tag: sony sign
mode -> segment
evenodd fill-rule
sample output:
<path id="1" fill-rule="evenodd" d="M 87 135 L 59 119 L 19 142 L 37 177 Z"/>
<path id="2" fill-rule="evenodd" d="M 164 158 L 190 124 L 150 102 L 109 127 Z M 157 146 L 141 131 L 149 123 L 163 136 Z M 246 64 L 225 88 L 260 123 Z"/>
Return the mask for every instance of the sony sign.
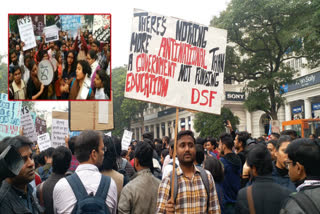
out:
<path id="1" fill-rule="evenodd" d="M 235 101 L 245 101 L 245 93 L 239 92 L 226 92 L 226 100 Z"/>

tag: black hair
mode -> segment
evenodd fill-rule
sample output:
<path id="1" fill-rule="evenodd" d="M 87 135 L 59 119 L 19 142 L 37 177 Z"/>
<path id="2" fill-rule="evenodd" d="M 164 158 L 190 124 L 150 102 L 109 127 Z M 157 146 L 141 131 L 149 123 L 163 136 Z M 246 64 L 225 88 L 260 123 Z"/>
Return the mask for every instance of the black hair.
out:
<path id="1" fill-rule="evenodd" d="M 104 158 L 102 166 L 102 170 L 109 170 L 113 169 L 117 171 L 118 169 L 116 162 L 117 155 L 116 152 L 116 148 L 114 142 L 112 141 L 112 137 L 105 135 L 104 134 L 103 139 L 104 145 L 106 149 L 105 148 Z"/>
<path id="2" fill-rule="evenodd" d="M 2 153 L 9 145 L 13 146 L 16 150 L 18 150 L 23 147 L 28 146 L 31 148 L 32 144 L 33 144 L 27 137 L 18 135 L 18 136 L 7 138 L 3 139 L 1 143 L 0 144 L 0 153 Z"/>
<path id="3" fill-rule="evenodd" d="M 45 151 L 41 151 L 43 152 L 40 152 L 38 156 L 38 160 L 39 164 L 43 166 L 44 164 L 45 166 L 45 157 L 44 159 L 45 155 Z"/>
<path id="4" fill-rule="evenodd" d="M 167 149 L 165 149 L 161 151 L 161 155 L 164 159 L 169 153 L 169 150 Z"/>
<path id="5" fill-rule="evenodd" d="M 80 64 L 82 68 L 82 72 L 84 75 L 88 74 L 88 77 L 91 77 L 92 70 L 90 64 L 85 60 L 80 60 L 79 59 L 78 64 Z"/>
<path id="6" fill-rule="evenodd" d="M 263 144 L 256 144 L 250 149 L 247 155 L 247 163 L 251 168 L 254 166 L 256 167 L 257 173 L 260 176 L 271 174 L 273 168 L 271 155 L 269 151 L 265 145 Z"/>
<path id="7" fill-rule="evenodd" d="M 110 79 L 109 75 L 107 75 L 106 71 L 102 70 L 103 69 L 99 69 L 96 71 L 96 75 L 99 75 L 99 77 L 101 80 L 103 84 L 104 92 L 110 99 Z"/>
<path id="8" fill-rule="evenodd" d="M 297 138 L 297 132 L 294 130 L 289 129 L 291 130 L 286 130 L 282 131 L 280 135 L 282 136 L 283 135 L 288 135 L 292 138 L 292 135 L 295 140 L 296 136 Z M 293 139 L 290 139 L 292 140 L 293 140 Z"/>
<path id="9" fill-rule="evenodd" d="M 42 61 L 43 58 L 45 54 L 48 54 L 47 50 L 40 50 L 38 54 L 40 55 L 38 55 L 39 57 L 39 62 Z"/>
<path id="10" fill-rule="evenodd" d="M 94 50 L 90 49 L 88 52 L 88 56 L 89 55 L 91 59 L 97 60 L 98 57 L 96 52 Z"/>
<path id="11" fill-rule="evenodd" d="M 143 142 L 138 143 L 135 150 L 134 157 L 138 159 L 140 165 L 144 167 L 149 167 L 147 168 L 153 169 L 153 160 L 152 162 L 153 156 L 153 150 L 150 144 L 144 140 Z"/>
<path id="12" fill-rule="evenodd" d="M 249 138 L 249 133 L 245 131 L 243 131 L 236 134 L 237 136 L 238 134 L 238 141 L 242 142 L 242 147 L 245 148 L 247 143 L 247 141 Z"/>
<path id="13" fill-rule="evenodd" d="M 149 143 L 153 150 L 155 150 L 155 144 L 153 143 L 154 142 L 147 138 L 144 138 L 143 142 Z M 137 146 L 139 143 L 138 141 Z M 141 140 L 140 144 L 142 142 Z"/>
<path id="14" fill-rule="evenodd" d="M 122 150 L 120 155 L 123 159 L 124 158 L 127 156 L 128 152 L 127 150 Z"/>
<path id="15" fill-rule="evenodd" d="M 53 153 L 55 150 L 55 148 L 51 147 L 47 149 L 46 148 L 44 155 L 44 156 L 48 158 L 52 158 L 53 157 Z"/>
<path id="16" fill-rule="evenodd" d="M 310 139 L 302 138 L 301 139 L 297 139 L 292 141 L 288 146 L 285 151 L 288 155 L 288 158 L 293 161 L 293 164 L 297 164 L 295 163 L 298 162 L 302 165 L 303 165 L 307 176 L 320 176 L 320 167 L 316 164 L 320 162 L 320 146 L 317 142 Z"/>
<path id="17" fill-rule="evenodd" d="M 99 50 L 100 48 L 100 42 L 98 40 L 94 40 L 93 42 L 98 48 Z"/>
<path id="18" fill-rule="evenodd" d="M 70 138 L 68 142 L 69 149 L 71 150 L 73 156 L 74 154 L 75 148 L 75 144 L 77 136 L 74 136 Z"/>
<path id="19" fill-rule="evenodd" d="M 152 141 L 154 140 L 154 137 L 153 132 L 147 132 L 143 133 L 142 137 L 143 135 L 143 139 L 148 139 Z"/>
<path id="20" fill-rule="evenodd" d="M 157 153 L 159 157 L 160 157 L 162 149 L 162 144 L 156 144 L 155 146 L 155 150 Z"/>
<path id="21" fill-rule="evenodd" d="M 27 68 L 26 62 L 29 58 L 31 61 L 32 58 L 30 54 L 26 54 L 24 57 L 24 64 Z"/>
<path id="22" fill-rule="evenodd" d="M 196 151 L 196 161 L 198 164 L 202 164 L 202 163 L 204 160 L 204 153 L 205 155 L 204 151 L 203 146 L 199 144 L 197 144 L 195 145 Z"/>
<path id="23" fill-rule="evenodd" d="M 76 72 L 77 60 L 77 58 L 75 52 L 71 50 L 69 50 L 65 56 L 66 56 L 64 60 L 65 60 L 65 65 L 64 72 L 68 73 L 68 65 L 69 67 L 67 60 L 69 54 L 72 53 L 73 55 L 73 61 L 71 65 L 71 71 L 69 72 Z"/>
<path id="24" fill-rule="evenodd" d="M 54 173 L 62 175 L 66 173 L 70 166 L 71 161 L 72 157 L 72 153 L 71 153 L 70 149 L 67 148 L 63 146 L 58 146 L 54 151 L 52 157 L 52 170 Z"/>
<path id="25" fill-rule="evenodd" d="M 152 141 L 155 143 L 156 141 L 158 144 L 162 144 L 162 140 L 160 138 L 156 138 Z"/>
<path id="26" fill-rule="evenodd" d="M 115 149 L 117 156 L 118 157 L 122 156 L 121 153 L 122 153 L 122 149 L 121 140 L 119 138 L 112 136 L 113 143 L 115 144 Z"/>
<path id="27" fill-rule="evenodd" d="M 276 149 L 278 151 L 282 144 L 282 143 L 287 142 L 291 142 L 292 139 L 291 138 L 289 135 L 281 135 L 279 139 L 277 144 Z"/>
<path id="28" fill-rule="evenodd" d="M 234 142 L 232 137 L 231 135 L 227 133 L 222 133 L 224 134 L 221 134 L 219 138 L 222 144 L 226 145 L 226 147 L 231 150 L 232 150 L 233 146 L 234 146 Z"/>
<path id="29" fill-rule="evenodd" d="M 16 54 L 17 57 L 17 53 L 16 50 L 10 50 L 9 55 L 9 64 L 13 63 L 12 62 L 11 57 L 12 54 Z M 17 61 L 15 62 L 18 62 L 18 58 Z"/>
<path id="30" fill-rule="evenodd" d="M 213 157 L 207 156 L 206 160 L 204 162 L 204 169 L 208 170 L 212 175 L 216 183 L 221 183 L 223 181 L 224 177 L 224 172 L 223 167 L 221 163 L 217 158 Z"/>
<path id="31" fill-rule="evenodd" d="M 273 132 L 273 133 L 270 134 L 274 136 L 278 139 L 280 138 L 280 134 L 278 133 Z"/>
<path id="32" fill-rule="evenodd" d="M 19 71 L 22 72 L 21 67 L 18 65 L 14 65 L 13 70 L 13 75 L 17 70 L 21 70 Z"/>
<path id="33" fill-rule="evenodd" d="M 218 144 L 215 138 L 207 137 L 206 140 L 206 142 L 210 142 L 210 144 L 214 146 L 214 148 L 215 150 L 218 146 Z"/>
<path id="34" fill-rule="evenodd" d="M 278 143 L 278 140 L 269 140 L 267 144 L 271 143 L 272 144 L 274 148 L 276 148 Z"/>
<path id="35" fill-rule="evenodd" d="M 197 137 L 195 141 L 196 144 L 199 144 L 203 146 L 206 141 L 207 140 L 201 137 Z"/>
<path id="36" fill-rule="evenodd" d="M 187 135 L 192 137 L 193 141 L 194 139 L 194 144 L 196 141 L 194 135 L 194 133 L 192 131 L 188 130 L 183 130 L 185 131 L 180 131 L 177 136 L 177 141 L 181 139 L 182 137 Z"/>
<path id="37" fill-rule="evenodd" d="M 101 133 L 93 130 L 85 130 L 87 131 L 82 131 L 80 135 L 77 137 L 75 145 L 75 153 L 77 160 L 81 163 L 89 160 L 91 152 L 94 150 L 99 151 L 99 145 L 101 137 Z"/>
<path id="38" fill-rule="evenodd" d="M 26 67 L 29 69 L 30 73 L 31 72 L 34 66 L 35 64 L 36 66 L 36 62 L 33 60 L 32 59 Z"/>

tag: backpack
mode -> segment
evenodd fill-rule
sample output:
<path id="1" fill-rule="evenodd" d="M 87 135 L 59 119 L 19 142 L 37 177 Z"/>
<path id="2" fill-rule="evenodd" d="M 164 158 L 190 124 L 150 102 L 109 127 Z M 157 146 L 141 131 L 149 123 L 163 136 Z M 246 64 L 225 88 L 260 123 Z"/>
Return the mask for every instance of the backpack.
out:
<path id="1" fill-rule="evenodd" d="M 208 212 L 209 207 L 210 193 L 210 186 L 207 174 L 205 170 L 201 167 L 197 166 L 197 167 L 200 171 L 200 175 L 203 183 L 205 187 L 207 194 L 207 214 Z M 178 182 L 176 170 L 175 169 L 174 186 L 174 196 L 173 198 L 175 202 L 177 197 L 178 191 Z M 172 182 L 172 171 L 170 174 L 170 179 Z M 170 194 L 169 197 L 170 199 Z"/>
<path id="2" fill-rule="evenodd" d="M 67 177 L 66 178 L 74 193 L 76 197 L 77 201 L 74 208 L 72 212 L 74 214 L 94 214 L 92 213 L 99 214 L 110 214 L 109 208 L 106 204 L 106 200 L 111 181 L 111 178 L 107 176 L 102 175 L 100 183 L 96 193 L 94 196 L 92 194 L 88 195 L 86 190 L 81 181 L 77 173 L 73 173 L 73 174 Z"/>
<path id="3" fill-rule="evenodd" d="M 302 191 L 299 192 L 295 194 L 290 195 L 289 197 L 295 201 L 298 205 L 304 212 L 304 213 L 309 214 L 313 214 L 320 213 L 320 212 L 312 199 L 306 194 Z"/>

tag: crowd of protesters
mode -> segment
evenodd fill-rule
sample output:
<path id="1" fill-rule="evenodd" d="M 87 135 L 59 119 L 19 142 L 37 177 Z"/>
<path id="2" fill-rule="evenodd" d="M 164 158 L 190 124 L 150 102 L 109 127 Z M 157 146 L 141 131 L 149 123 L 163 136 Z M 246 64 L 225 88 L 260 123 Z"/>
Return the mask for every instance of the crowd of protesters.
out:
<path id="1" fill-rule="evenodd" d="M 40 40 L 36 40 L 37 46 L 28 50 L 23 51 L 25 45 L 21 40 L 19 34 L 11 33 L 9 39 L 9 99 L 20 100 L 51 100 L 55 99 L 60 100 L 92 99 L 107 100 L 110 98 L 110 75 L 111 71 L 110 58 L 110 42 L 102 43 L 93 38 L 92 34 L 88 31 L 82 32 L 80 28 L 75 39 L 68 36 L 68 32 L 59 31 L 59 40 L 52 42 L 45 43 L 45 33 L 41 36 Z M 52 81 L 49 85 L 45 85 L 38 79 L 39 63 L 44 60 L 48 60 L 53 67 Z"/>
<path id="2" fill-rule="evenodd" d="M 173 164 L 174 140 L 167 137 L 155 140 L 151 132 L 144 133 L 142 141 L 133 140 L 127 150 L 122 150 L 120 138 L 107 136 L 100 132 L 91 130 L 84 131 L 78 136 L 66 140 L 66 146 L 48 149 L 40 153 L 33 150 L 32 142 L 23 136 L 9 137 L 0 141 L 0 153 L 11 144 L 18 151 L 25 162 L 18 176 L 5 179 L 1 184 L 0 193 L 0 213 L 140 213 L 223 213 L 227 214 L 236 213 L 282 213 L 320 213 L 320 145 L 318 139 L 299 138 L 294 130 L 283 131 L 281 134 L 273 133 L 267 139 L 253 139 L 248 132 L 234 132 L 229 122 L 229 133 L 223 133 L 216 139 L 212 137 L 202 138 L 195 138 L 193 132 L 188 130 L 180 131 L 177 135 L 176 158 Z M 173 191 L 171 187 L 171 181 L 174 181 Z"/>

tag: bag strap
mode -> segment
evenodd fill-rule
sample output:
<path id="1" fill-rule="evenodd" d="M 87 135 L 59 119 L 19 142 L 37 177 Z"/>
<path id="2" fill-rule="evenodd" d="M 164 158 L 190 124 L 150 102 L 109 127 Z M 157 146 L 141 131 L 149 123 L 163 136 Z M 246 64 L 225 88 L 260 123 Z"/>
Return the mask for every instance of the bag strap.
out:
<path id="1" fill-rule="evenodd" d="M 255 210 L 253 198 L 252 193 L 252 185 L 250 185 L 247 189 L 247 197 L 248 203 L 250 214 L 255 214 Z"/>
<path id="2" fill-rule="evenodd" d="M 40 184 L 39 191 L 40 205 L 44 207 L 43 192 L 43 186 L 44 182 L 43 182 Z"/>
<path id="3" fill-rule="evenodd" d="M 200 174 L 201 178 L 206 190 L 207 194 L 207 211 L 208 213 L 210 198 L 210 186 L 207 173 L 206 172 L 202 167 L 198 167 L 199 171 L 200 169 Z"/>
<path id="4" fill-rule="evenodd" d="M 104 199 L 105 200 L 107 196 L 107 192 L 108 193 L 111 182 L 111 178 L 108 176 L 101 175 L 101 180 L 95 196 L 98 197 L 100 197 Z"/>
<path id="5" fill-rule="evenodd" d="M 87 196 L 88 196 L 88 194 L 79 177 L 76 172 L 71 175 L 66 177 L 66 178 L 74 193 L 76 197 L 77 201 L 78 201 Z"/>
<path id="6" fill-rule="evenodd" d="M 75 80 L 77 79 L 75 78 L 74 78 L 71 83 L 70 88 L 71 89 L 73 85 Z"/>
<path id="7" fill-rule="evenodd" d="M 319 213 L 320 211 L 314 203 L 312 199 L 302 191 L 302 192 L 297 193 L 289 196 L 291 198 L 295 201 L 306 214 L 312 214 Z"/>

